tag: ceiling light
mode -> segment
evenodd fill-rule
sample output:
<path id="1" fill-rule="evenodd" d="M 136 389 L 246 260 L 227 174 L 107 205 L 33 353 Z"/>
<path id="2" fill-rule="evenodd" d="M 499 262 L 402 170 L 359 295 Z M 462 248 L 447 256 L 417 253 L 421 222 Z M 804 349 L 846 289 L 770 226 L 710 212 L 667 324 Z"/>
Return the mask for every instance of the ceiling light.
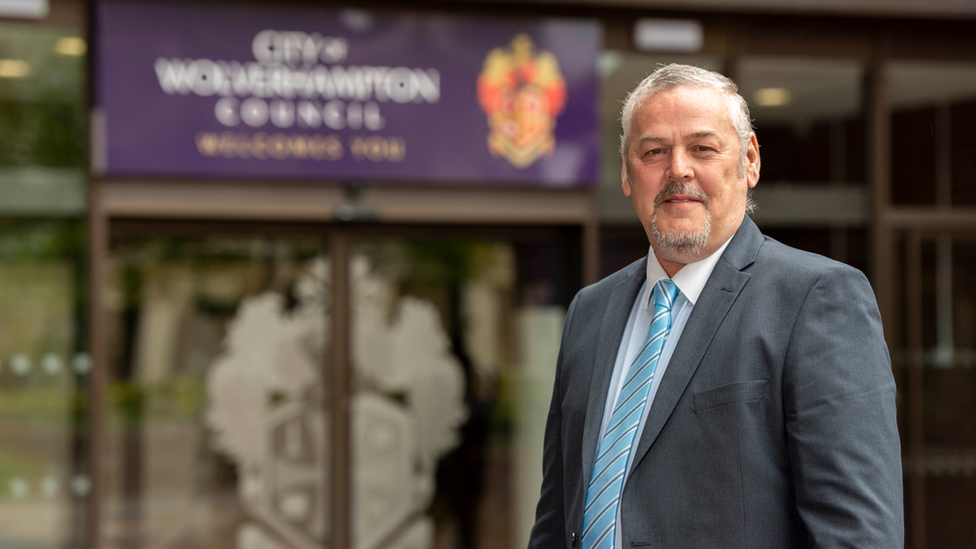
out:
<path id="1" fill-rule="evenodd" d="M 757 106 L 766 107 L 777 107 L 786 105 L 790 103 L 792 98 L 791 92 L 787 89 L 783 88 L 763 88 L 754 92 L 753 97 L 753 101 Z"/>
<path id="2" fill-rule="evenodd" d="M 28 63 L 22 60 L 14 59 L 0 59 L 0 78 L 22 78 L 27 76 L 30 72 L 30 67 Z"/>
<path id="3" fill-rule="evenodd" d="M 87 50 L 87 44 L 82 38 L 74 37 L 62 37 L 56 41 L 54 48 L 55 52 L 61 55 L 70 56 L 80 56 L 85 54 Z"/>

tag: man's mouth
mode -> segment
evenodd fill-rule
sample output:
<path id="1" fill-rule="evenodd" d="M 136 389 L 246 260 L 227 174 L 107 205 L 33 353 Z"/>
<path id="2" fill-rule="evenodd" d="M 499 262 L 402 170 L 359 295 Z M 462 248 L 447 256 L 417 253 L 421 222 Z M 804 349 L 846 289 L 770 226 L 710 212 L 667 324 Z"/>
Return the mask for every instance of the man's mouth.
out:
<path id="1" fill-rule="evenodd" d="M 691 202 L 700 203 L 708 209 L 709 203 L 708 197 L 702 192 L 696 188 L 690 185 L 677 182 L 670 182 L 657 196 L 655 202 L 656 207 L 666 203 L 669 204 L 682 204 Z"/>
<path id="2" fill-rule="evenodd" d="M 694 202 L 700 202 L 700 200 L 694 198 L 686 197 L 673 197 L 665 200 L 664 203 L 674 203 L 676 204 Z"/>

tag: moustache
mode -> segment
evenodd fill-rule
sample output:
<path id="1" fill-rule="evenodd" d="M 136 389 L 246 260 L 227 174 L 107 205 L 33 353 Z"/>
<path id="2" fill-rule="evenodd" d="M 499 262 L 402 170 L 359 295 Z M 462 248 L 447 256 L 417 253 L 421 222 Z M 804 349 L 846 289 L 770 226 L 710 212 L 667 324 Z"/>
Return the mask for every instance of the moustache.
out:
<path id="1" fill-rule="evenodd" d="M 670 181 L 655 198 L 655 208 L 659 207 L 668 197 L 676 195 L 687 195 L 703 203 L 706 208 L 709 206 L 710 200 L 704 193 L 695 187 L 679 181 Z"/>

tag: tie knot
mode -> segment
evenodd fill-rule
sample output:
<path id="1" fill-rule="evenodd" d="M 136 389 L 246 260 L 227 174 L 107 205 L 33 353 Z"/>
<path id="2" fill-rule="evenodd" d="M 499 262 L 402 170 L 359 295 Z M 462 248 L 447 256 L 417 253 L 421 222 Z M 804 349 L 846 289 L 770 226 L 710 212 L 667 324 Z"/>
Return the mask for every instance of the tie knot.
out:
<path id="1" fill-rule="evenodd" d="M 668 279 L 660 279 L 655 285 L 652 294 L 655 306 L 664 307 L 668 310 L 671 310 L 674 302 L 679 292 L 679 290 L 672 280 Z"/>

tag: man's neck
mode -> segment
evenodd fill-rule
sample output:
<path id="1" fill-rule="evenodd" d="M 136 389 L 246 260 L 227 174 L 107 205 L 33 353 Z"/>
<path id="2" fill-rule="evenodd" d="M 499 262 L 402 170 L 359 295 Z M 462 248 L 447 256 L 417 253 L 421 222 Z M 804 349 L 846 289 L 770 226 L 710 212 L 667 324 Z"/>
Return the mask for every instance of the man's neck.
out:
<path id="1" fill-rule="evenodd" d="M 658 255 L 656 255 L 657 260 L 669 277 L 673 277 L 679 270 L 688 263 L 681 263 L 667 260 L 663 258 Z"/>

